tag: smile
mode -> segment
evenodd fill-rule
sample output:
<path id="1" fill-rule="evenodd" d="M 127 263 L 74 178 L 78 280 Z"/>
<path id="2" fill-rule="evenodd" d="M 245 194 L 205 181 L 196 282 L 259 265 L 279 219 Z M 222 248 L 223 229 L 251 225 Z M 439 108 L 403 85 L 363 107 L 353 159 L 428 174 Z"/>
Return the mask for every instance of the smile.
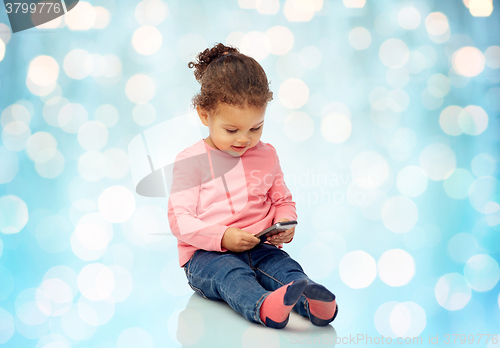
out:
<path id="1" fill-rule="evenodd" d="M 241 152 L 247 148 L 247 146 L 238 147 L 232 146 L 231 147 L 232 149 L 237 152 Z"/>

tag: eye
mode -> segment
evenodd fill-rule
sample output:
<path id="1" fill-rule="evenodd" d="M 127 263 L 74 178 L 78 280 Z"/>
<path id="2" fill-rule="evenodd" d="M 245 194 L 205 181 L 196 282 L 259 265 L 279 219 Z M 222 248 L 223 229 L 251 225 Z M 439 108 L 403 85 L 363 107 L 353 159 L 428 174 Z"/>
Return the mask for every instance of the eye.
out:
<path id="1" fill-rule="evenodd" d="M 235 133 L 238 131 L 236 130 L 231 130 L 227 129 L 225 130 L 229 133 Z M 259 128 L 253 128 L 249 130 L 253 131 L 258 131 L 262 126 L 257 127 Z"/>

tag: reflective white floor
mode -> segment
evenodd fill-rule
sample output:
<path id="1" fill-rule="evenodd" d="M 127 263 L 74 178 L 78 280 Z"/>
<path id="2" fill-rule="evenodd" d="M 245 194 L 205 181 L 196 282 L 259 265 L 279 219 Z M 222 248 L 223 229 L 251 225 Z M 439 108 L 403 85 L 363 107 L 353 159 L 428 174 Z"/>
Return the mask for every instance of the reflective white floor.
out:
<path id="1" fill-rule="evenodd" d="M 287 347 L 308 346 L 320 344 L 334 347 L 336 332 L 331 324 L 325 327 L 318 327 L 311 324 L 309 320 L 292 311 L 288 325 L 283 329 L 279 330 L 265 327 L 259 324 L 252 323 L 236 312 L 225 302 L 207 300 L 193 292 L 184 309 L 179 313 L 177 322 L 176 337 L 180 347 L 201 347 L 205 348 L 214 347 L 274 347 Z"/>

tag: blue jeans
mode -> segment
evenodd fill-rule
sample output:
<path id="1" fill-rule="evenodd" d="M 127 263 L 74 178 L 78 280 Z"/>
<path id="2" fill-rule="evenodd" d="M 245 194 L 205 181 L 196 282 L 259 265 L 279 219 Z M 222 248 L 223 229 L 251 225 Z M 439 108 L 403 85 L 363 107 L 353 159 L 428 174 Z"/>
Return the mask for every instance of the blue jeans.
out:
<path id="1" fill-rule="evenodd" d="M 229 306 L 242 315 L 249 321 L 265 325 L 260 318 L 260 308 L 265 298 L 273 291 L 295 280 L 306 278 L 310 283 L 314 283 L 304 272 L 301 266 L 284 251 L 273 245 L 261 243 L 252 249 L 242 252 L 236 252 L 228 251 L 224 252 L 208 251 L 199 248 L 184 266 L 189 285 L 197 293 L 207 299 L 227 302 Z M 303 293 L 293 308 L 300 315 L 309 319 L 310 315 L 308 302 Z"/>

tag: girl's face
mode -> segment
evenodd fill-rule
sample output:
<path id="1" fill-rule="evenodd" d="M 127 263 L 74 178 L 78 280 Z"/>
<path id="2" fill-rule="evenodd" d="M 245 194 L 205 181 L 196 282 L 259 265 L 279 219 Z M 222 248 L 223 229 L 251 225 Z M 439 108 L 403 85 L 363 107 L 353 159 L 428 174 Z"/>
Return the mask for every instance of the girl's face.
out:
<path id="1" fill-rule="evenodd" d="M 198 113 L 201 120 L 204 125 L 209 127 L 210 136 L 205 139 L 208 144 L 235 157 L 241 156 L 249 149 L 255 146 L 261 138 L 266 107 L 261 108 L 253 107 L 248 107 L 239 108 L 228 104 L 222 103 L 217 106 L 217 114 L 214 112 L 209 112 L 199 106 L 197 108 Z"/>

